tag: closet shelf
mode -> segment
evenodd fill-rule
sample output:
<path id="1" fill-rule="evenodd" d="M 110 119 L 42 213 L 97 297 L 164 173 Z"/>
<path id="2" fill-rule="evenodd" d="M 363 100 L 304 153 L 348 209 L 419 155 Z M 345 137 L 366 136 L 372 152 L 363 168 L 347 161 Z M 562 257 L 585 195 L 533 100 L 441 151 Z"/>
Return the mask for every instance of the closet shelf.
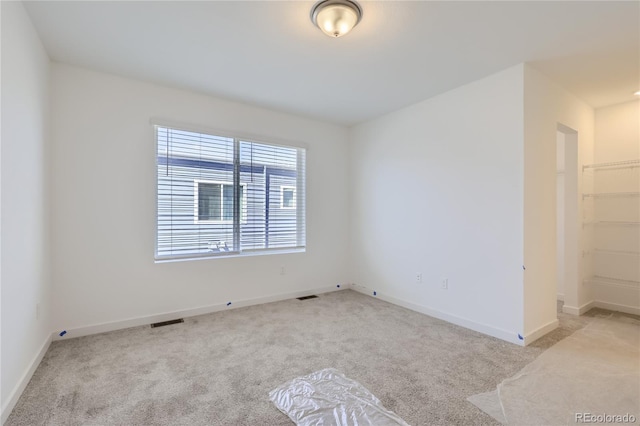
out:
<path id="1" fill-rule="evenodd" d="M 597 249 L 593 249 L 595 250 L 591 250 L 583 251 L 583 255 L 590 255 L 601 254 L 614 255 L 627 256 L 636 257 L 640 257 L 640 252 L 633 251 L 611 250 Z"/>
<path id="2" fill-rule="evenodd" d="M 601 169 L 613 167 L 617 168 L 622 167 L 626 168 L 627 167 L 640 167 L 640 159 L 635 160 L 630 160 L 614 162 L 603 163 L 587 164 L 582 167 L 583 171 L 587 169 Z"/>
<path id="3" fill-rule="evenodd" d="M 640 192 L 603 192 L 599 193 L 587 193 L 583 194 L 583 198 L 609 198 L 636 197 L 640 196 Z"/>
<path id="4" fill-rule="evenodd" d="M 584 283 L 593 284 L 601 284 L 609 286 L 621 287 L 639 289 L 640 287 L 640 281 L 636 280 L 626 280 L 603 276 L 594 275 L 594 276 L 584 280 Z"/>

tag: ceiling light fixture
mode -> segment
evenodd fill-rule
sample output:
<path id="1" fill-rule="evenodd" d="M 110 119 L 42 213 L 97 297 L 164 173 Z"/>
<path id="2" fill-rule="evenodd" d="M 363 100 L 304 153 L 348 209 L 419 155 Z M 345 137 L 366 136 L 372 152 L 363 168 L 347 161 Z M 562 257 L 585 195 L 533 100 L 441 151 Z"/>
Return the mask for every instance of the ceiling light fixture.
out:
<path id="1" fill-rule="evenodd" d="M 352 30 L 360 21 L 362 17 L 362 11 L 360 7 L 356 2 L 349 0 L 321 0 L 314 5 L 311 10 L 311 19 L 314 24 L 327 35 L 335 38 L 343 36 Z"/>
<path id="2" fill-rule="evenodd" d="M 639 96 L 640 96 L 640 89 L 638 92 L 637 90 L 634 94 L 634 95 Z"/>

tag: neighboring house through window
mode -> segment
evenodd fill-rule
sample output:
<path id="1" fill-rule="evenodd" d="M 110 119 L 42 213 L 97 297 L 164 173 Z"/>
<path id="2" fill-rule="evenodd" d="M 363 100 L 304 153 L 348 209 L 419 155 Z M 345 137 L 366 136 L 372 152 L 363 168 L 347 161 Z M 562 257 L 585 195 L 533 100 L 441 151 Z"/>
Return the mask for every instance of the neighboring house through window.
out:
<path id="1" fill-rule="evenodd" d="M 194 180 L 194 223 L 210 223 L 233 222 L 234 194 L 234 187 L 233 183 L 225 182 L 217 182 L 198 180 Z M 240 185 L 240 201 L 241 221 L 246 223 L 246 211 L 243 207 L 246 205 L 245 190 L 245 184 Z"/>

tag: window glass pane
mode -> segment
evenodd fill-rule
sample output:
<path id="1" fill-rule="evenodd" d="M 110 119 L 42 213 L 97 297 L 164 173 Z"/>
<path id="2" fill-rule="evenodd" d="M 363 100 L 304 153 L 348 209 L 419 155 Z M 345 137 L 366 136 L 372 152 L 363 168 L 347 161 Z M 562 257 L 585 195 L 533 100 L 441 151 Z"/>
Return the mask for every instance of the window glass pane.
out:
<path id="1" fill-rule="evenodd" d="M 220 184 L 202 183 L 198 183 L 198 199 L 199 197 L 198 219 L 203 221 L 208 220 L 221 220 L 221 201 Z"/>
<path id="2" fill-rule="evenodd" d="M 282 195 L 282 207 L 285 208 L 291 208 L 295 207 L 294 204 L 294 195 L 295 193 L 293 188 L 283 188 Z"/>
<path id="3" fill-rule="evenodd" d="M 224 137 L 163 127 L 156 127 L 157 147 L 157 222 L 156 259 L 185 256 L 214 254 L 224 251 L 235 251 L 239 249 L 234 246 L 233 222 L 222 221 L 222 190 L 220 183 L 233 182 L 234 158 L 234 138 Z"/>
<path id="4" fill-rule="evenodd" d="M 248 249 L 262 249 L 296 247 L 304 247 L 304 197 L 300 198 L 302 194 L 296 194 L 296 187 L 304 187 L 304 150 L 298 148 L 278 146 L 240 140 L 240 182 L 246 186 L 247 219 L 241 223 L 241 247 Z"/>

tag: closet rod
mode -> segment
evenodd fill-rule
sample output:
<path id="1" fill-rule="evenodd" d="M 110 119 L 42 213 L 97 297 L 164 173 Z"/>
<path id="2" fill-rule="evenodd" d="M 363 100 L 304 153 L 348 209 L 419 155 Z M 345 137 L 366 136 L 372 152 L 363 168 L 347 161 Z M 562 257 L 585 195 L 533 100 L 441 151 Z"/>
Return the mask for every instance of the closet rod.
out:
<path id="1" fill-rule="evenodd" d="M 601 193 L 587 193 L 583 194 L 583 198 L 605 198 L 626 197 L 633 197 L 640 196 L 640 192 L 603 192 Z"/>
<path id="2" fill-rule="evenodd" d="M 617 226 L 636 226 L 640 225 L 640 221 L 593 221 L 591 222 L 585 222 L 584 221 L 583 226 L 594 225 Z"/>

